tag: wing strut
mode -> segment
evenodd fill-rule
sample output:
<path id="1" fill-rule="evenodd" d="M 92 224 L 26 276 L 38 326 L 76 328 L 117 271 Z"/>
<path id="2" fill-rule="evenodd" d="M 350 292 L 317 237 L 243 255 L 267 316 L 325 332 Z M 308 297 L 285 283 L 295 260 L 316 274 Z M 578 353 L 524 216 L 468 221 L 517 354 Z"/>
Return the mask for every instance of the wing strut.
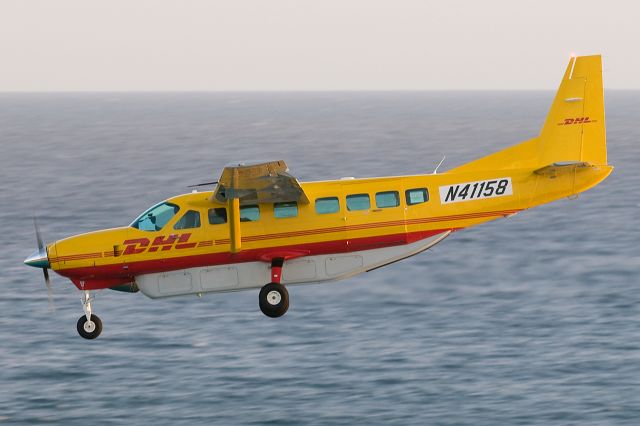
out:
<path id="1" fill-rule="evenodd" d="M 230 249 L 231 253 L 237 253 L 241 251 L 241 239 L 240 216 L 240 202 L 239 198 L 229 198 L 228 203 L 228 210 L 230 214 Z"/>
<path id="2" fill-rule="evenodd" d="M 234 168 L 230 170 L 229 188 L 227 189 L 226 193 L 228 209 L 230 216 L 229 224 L 230 228 L 230 249 L 231 253 L 237 253 L 241 251 L 240 203 L 239 193 L 236 189 L 238 182 L 238 170 Z"/>

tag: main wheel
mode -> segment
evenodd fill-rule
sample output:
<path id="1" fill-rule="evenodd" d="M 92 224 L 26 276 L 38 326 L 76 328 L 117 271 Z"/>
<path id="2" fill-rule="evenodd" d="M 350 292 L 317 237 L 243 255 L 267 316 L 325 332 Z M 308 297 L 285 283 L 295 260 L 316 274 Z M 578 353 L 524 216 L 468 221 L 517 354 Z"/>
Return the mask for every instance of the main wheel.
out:
<path id="1" fill-rule="evenodd" d="M 96 314 L 92 314 L 88 322 L 85 314 L 78 319 L 77 326 L 77 330 L 80 336 L 86 339 L 93 339 L 97 338 L 100 334 L 102 330 L 102 323 L 100 319 Z"/>
<path id="2" fill-rule="evenodd" d="M 282 284 L 270 283 L 263 286 L 259 294 L 259 305 L 261 310 L 266 316 L 274 318 L 282 316 L 287 312 L 289 305 L 289 297 L 287 289 Z"/>

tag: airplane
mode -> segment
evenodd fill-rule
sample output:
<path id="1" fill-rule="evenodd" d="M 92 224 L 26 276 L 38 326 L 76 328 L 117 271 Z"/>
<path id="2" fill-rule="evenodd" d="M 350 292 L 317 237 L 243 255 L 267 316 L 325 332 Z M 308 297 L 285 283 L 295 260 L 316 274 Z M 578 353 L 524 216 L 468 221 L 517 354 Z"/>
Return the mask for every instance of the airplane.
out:
<path id="1" fill-rule="evenodd" d="M 603 181 L 614 169 L 607 162 L 601 56 L 571 57 L 545 122 L 538 136 L 445 172 L 420 175 L 320 181 L 299 183 L 282 160 L 251 164 L 239 163 L 224 167 L 213 191 L 193 192 L 167 199 L 146 210 L 128 226 L 77 235 L 44 245 L 36 222 L 38 249 L 23 262 L 27 265 L 43 269 L 46 284 L 50 291 L 49 269 L 70 280 L 81 291 L 84 314 L 77 321 L 77 331 L 84 339 L 94 339 L 102 333 L 102 320 L 92 311 L 93 290 L 110 289 L 134 293 L 140 291 L 151 299 L 259 288 L 259 307 L 266 316 L 276 318 L 286 313 L 290 303 L 287 285 L 339 280 L 378 268 L 423 252 L 443 240 L 452 233 L 566 197 L 573 197 Z"/>

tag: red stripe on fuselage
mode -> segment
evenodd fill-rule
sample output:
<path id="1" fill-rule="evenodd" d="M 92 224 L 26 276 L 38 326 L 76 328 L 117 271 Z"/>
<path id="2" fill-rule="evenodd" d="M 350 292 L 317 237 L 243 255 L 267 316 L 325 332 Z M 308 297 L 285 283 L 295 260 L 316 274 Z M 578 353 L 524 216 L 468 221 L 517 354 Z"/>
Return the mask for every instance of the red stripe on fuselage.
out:
<path id="1" fill-rule="evenodd" d="M 501 211 L 480 212 L 445 216 L 422 218 L 396 220 L 392 221 L 367 223 L 355 225 L 345 225 L 340 227 L 320 228 L 296 231 L 240 237 L 242 242 L 250 242 L 313 235 L 371 229 L 398 226 L 422 224 L 448 221 L 452 221 L 501 216 L 507 216 L 518 212 L 521 210 L 505 210 Z M 221 245 L 230 244 L 230 239 L 226 238 L 214 240 L 216 245 Z"/>
<path id="2" fill-rule="evenodd" d="M 77 287 L 81 289 L 80 280 L 84 282 L 83 290 L 91 290 L 111 287 L 115 284 L 111 280 L 126 282 L 132 281 L 134 276 L 138 275 L 198 267 L 257 261 L 269 256 L 274 257 L 283 252 L 292 251 L 304 252 L 308 255 L 318 255 L 349 252 L 374 249 L 401 245 L 427 238 L 452 230 L 458 230 L 454 228 L 387 235 L 352 239 L 346 239 L 324 242 L 245 250 L 235 254 L 228 252 L 176 257 L 107 265 L 88 267 L 64 269 L 56 272 L 71 279 Z"/>
<path id="3" fill-rule="evenodd" d="M 81 289 L 80 281 L 84 281 L 84 290 L 107 288 L 117 284 L 130 281 L 137 275 L 196 267 L 256 261 L 275 256 L 286 251 L 304 252 L 308 255 L 316 255 L 360 251 L 412 243 L 450 230 L 455 231 L 463 228 L 457 227 L 436 230 L 394 234 L 390 235 L 338 240 L 316 243 L 281 246 L 247 250 L 233 254 L 229 252 L 166 258 L 160 259 L 127 263 L 125 255 L 122 259 L 122 263 L 90 267 L 72 268 L 56 271 L 61 275 L 68 277 Z M 419 218 L 336 227 L 242 237 L 242 242 L 258 241 L 337 232 L 342 232 L 393 226 L 411 225 L 489 217 L 506 216 L 519 212 L 521 210 L 506 210 L 502 211 L 481 212 L 435 217 Z M 77 260 L 95 257 L 101 257 L 102 253 L 91 253 L 61 257 L 57 260 Z M 229 239 L 214 240 L 216 245 L 229 244 Z M 213 240 L 199 242 L 200 247 L 213 245 Z M 105 252 L 105 258 L 113 254 Z"/>

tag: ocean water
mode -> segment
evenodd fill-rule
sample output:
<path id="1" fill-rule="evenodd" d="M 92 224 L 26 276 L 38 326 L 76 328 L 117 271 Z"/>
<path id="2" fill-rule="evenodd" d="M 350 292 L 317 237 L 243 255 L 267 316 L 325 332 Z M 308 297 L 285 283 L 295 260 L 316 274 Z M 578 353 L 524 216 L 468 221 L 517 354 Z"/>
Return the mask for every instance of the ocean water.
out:
<path id="1" fill-rule="evenodd" d="M 430 251 L 370 273 L 334 283 L 291 287 L 291 310 L 281 319 L 266 318 L 257 308 L 257 291 L 158 300 L 110 291 L 97 292 L 93 310 L 104 320 L 103 334 L 93 342 L 78 337 L 74 326 L 82 311 L 79 290 L 53 273 L 55 311 L 50 311 L 41 272 L 21 263 L 36 248 L 31 216 L 37 213 L 45 240 L 52 241 L 73 234 L 128 224 L 136 215 L 157 201 L 188 191 L 186 185 L 215 180 L 226 162 L 284 158 L 300 180 L 429 173 L 446 154 L 441 171 L 536 135 L 551 103 L 553 92 L 410 92 L 402 93 L 38 94 L 0 94 L 0 238 L 0 424 L 272 425 L 389 424 L 399 425 L 640 424 L 640 284 L 639 280 L 640 92 L 607 92 L 607 120 L 610 163 L 617 167 L 605 182 L 574 200 L 563 200 L 455 234 Z"/>

